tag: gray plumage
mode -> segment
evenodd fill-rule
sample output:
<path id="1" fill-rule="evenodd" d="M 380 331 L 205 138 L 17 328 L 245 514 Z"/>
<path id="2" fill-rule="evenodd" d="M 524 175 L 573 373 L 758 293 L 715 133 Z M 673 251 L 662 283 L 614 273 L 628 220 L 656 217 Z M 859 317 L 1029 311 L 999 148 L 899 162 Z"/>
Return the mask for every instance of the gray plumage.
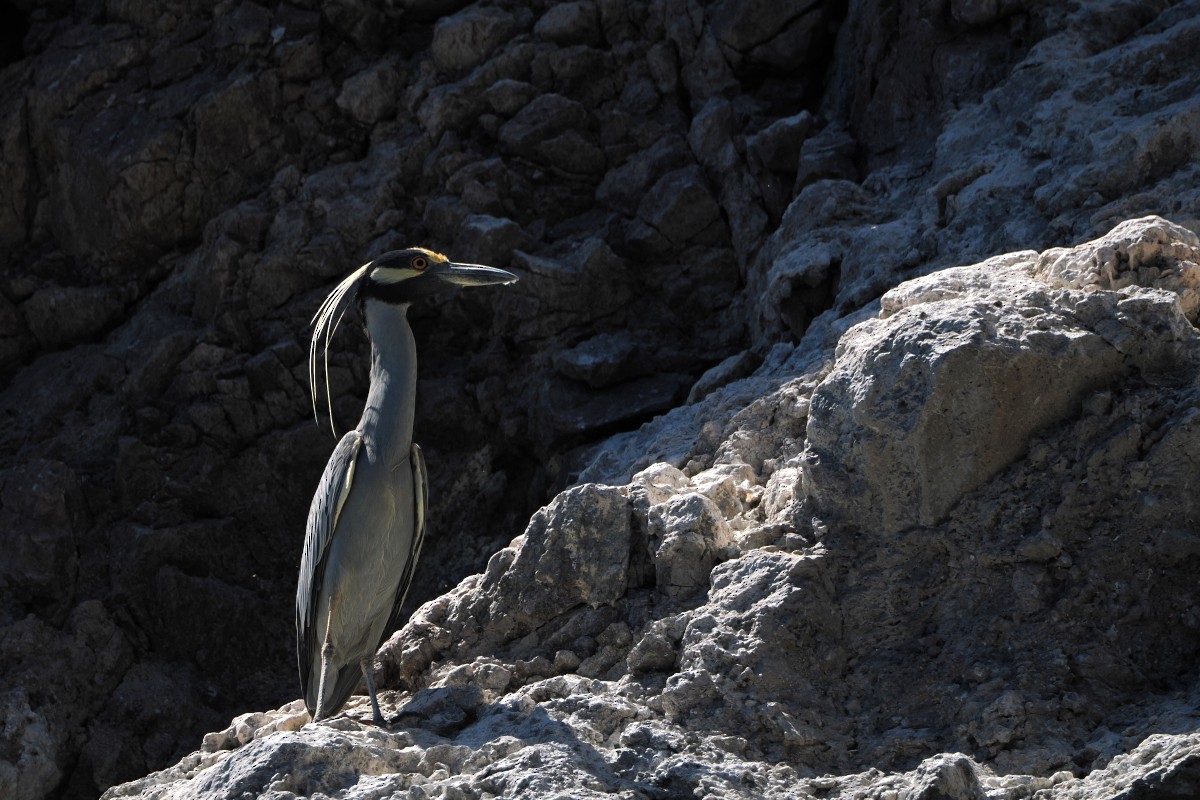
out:
<path id="1" fill-rule="evenodd" d="M 489 267 L 453 263 L 433 251 L 416 248 L 388 253 L 356 270 L 333 290 L 317 312 L 310 352 L 310 376 L 315 414 L 317 359 L 323 337 L 326 385 L 328 342 L 351 302 L 357 298 L 371 343 L 370 387 L 363 414 L 356 428 L 343 436 L 332 453 L 311 504 L 296 596 L 297 656 L 304 700 L 314 721 L 335 715 L 350 697 L 361 676 L 365 678 L 376 724 L 384 725 L 373 682 L 372 668 L 374 653 L 395 627 L 420 553 L 428 504 L 425 465 L 420 449 L 412 440 L 416 379 L 416 346 L 406 315 L 410 302 L 445 288 L 515 282 L 516 275 Z"/>

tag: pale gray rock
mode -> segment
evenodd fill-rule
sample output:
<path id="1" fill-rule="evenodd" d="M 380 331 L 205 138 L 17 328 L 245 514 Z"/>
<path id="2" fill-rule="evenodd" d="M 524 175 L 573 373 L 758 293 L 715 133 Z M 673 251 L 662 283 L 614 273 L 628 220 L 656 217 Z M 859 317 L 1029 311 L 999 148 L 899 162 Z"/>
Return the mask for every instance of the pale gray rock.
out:
<path id="1" fill-rule="evenodd" d="M 1070 252 L 1004 256 L 974 267 L 950 269 L 900 286 L 883 298 L 883 319 L 856 327 L 839 342 L 838 364 L 813 395 L 809 426 L 808 489 L 819 508 L 853 526 L 892 531 L 940 522 L 961 495 L 985 482 L 1020 455 L 1032 433 L 1075 415 L 1086 396 L 1123 380 L 1131 373 L 1152 377 L 1190 369 L 1198 357 L 1195 330 L 1182 315 L 1183 307 L 1194 308 L 1195 289 L 1170 275 L 1193 275 L 1200 243 L 1192 233 L 1177 228 L 1170 247 L 1162 246 L 1173 226 L 1157 217 L 1127 223 L 1104 239 Z M 1051 295 L 1039 274 L 1062 286 L 1073 264 L 1086 264 L 1102 275 L 1122 258 L 1128 266 L 1121 281 L 1106 281 L 1113 291 L 1099 292 L 1100 280 L 1089 281 L 1089 292 L 1067 290 Z M 1133 289 L 1143 260 L 1154 267 L 1142 279 L 1174 288 L 1175 292 Z M 881 398 L 889 420 L 870 410 L 876 398 Z M 832 500 L 825 481 L 838 485 Z M 879 470 L 866 466 L 879 457 Z M 912 449 L 902 441 L 923 442 Z M 1129 243 L 1147 243 L 1140 251 Z"/>
<path id="2" fill-rule="evenodd" d="M 1060 286 L 1078 289 L 1105 289 L 1118 291 L 1134 286 L 1168 291 L 1176 295 L 1180 310 L 1190 323 L 1196 326 L 1200 316 L 1200 264 L 1195 263 L 1200 248 L 1200 238 L 1192 231 L 1160 218 L 1147 218 L 1123 222 L 1099 240 L 1076 248 L 1053 248 L 1040 255 L 1034 274 L 1056 288 Z"/>
<path id="3" fill-rule="evenodd" d="M 676 408 L 644 425 L 638 430 L 612 437 L 591 453 L 578 479 L 621 485 L 632 479 L 635 474 L 659 462 L 665 462 L 682 469 L 692 463 L 711 462 L 718 448 L 724 441 L 723 436 L 731 418 L 743 410 L 755 400 L 778 389 L 783 382 L 777 372 L 793 352 L 791 347 L 781 344 L 755 374 L 711 392 L 700 402 Z"/>
<path id="4" fill-rule="evenodd" d="M 616 488 L 584 484 L 559 496 L 556 501 L 535 515 L 522 537 L 492 556 L 484 573 L 467 579 L 455 592 L 423 608 L 409 626 L 419 633 L 417 639 L 396 637 L 380 656 L 386 670 L 414 683 L 435 662 L 450 656 L 458 660 L 505 653 L 526 661 L 540 655 L 551 660 L 560 644 L 588 645 L 595 650 L 595 639 L 612 621 L 612 607 L 627 589 L 627 566 L 633 541 L 628 498 Z M 548 639 L 552 642 L 549 652 L 536 652 L 531 646 Z"/>
<path id="5" fill-rule="evenodd" d="M 906 800 L 985 800 L 987 796 L 986 790 L 979 780 L 979 768 L 968 756 L 958 753 L 934 757 L 923 762 L 917 769 L 913 778 L 913 785 L 905 793 Z"/>
<path id="6" fill-rule="evenodd" d="M 177 767 L 109 792 L 108 798 L 195 796 L 232 785 L 250 793 L 331 791 L 342 797 L 419 791 L 476 798 L 521 787 L 546 794 L 580 786 L 599 795 L 661 787 L 687 794 L 702 786 L 726 796 L 787 797 L 799 790 L 823 796 L 1098 798 L 1154 789 L 1185 797 L 1195 784 L 1195 743 L 1189 734 L 1147 736 L 1157 725 L 1194 726 L 1197 706 L 1184 688 L 1152 701 L 1139 694 L 1141 678 L 1171 681 L 1194 654 L 1194 639 L 1166 609 L 1185 606 L 1193 582 L 1183 554 L 1196 548 L 1182 521 L 1197 513 L 1182 454 L 1197 446 L 1196 414 L 1154 414 L 1163 389 L 1112 381 L 1104 361 L 1090 366 L 1112 386 L 1088 394 L 1075 414 L 1022 434 L 1029 452 L 975 489 L 961 487 L 945 518 L 903 530 L 803 519 L 821 506 L 798 479 L 807 462 L 769 465 L 765 450 L 784 457 L 816 426 L 816 399 L 856 358 L 858 339 L 922 313 L 929 324 L 999 306 L 983 301 L 1002 296 L 1043 326 L 1000 319 L 994 327 L 1035 347 L 1039 338 L 1127 314 L 1120 304 L 1149 298 L 1148 314 L 1183 318 L 1177 294 L 1142 287 L 1055 289 L 1036 276 L 1037 263 L 1087 263 L 1094 242 L 1044 256 L 1024 252 L 911 280 L 884 298 L 880 317 L 845 332 L 831 367 L 796 376 L 804 365 L 787 346 L 764 361 L 758 377 L 736 382 L 688 408 L 720 416 L 719 400 L 738 385 L 774 379 L 778 391 L 744 404 L 720 430 L 713 466 L 689 472 L 665 464 L 643 471 L 625 488 L 580 485 L 558 496 L 486 570 L 422 609 L 380 656 L 386 682 L 401 678 L 414 694 L 384 694 L 405 728 L 385 733 L 358 723 L 367 711 L 360 697 L 348 718 L 280 733 L 298 722 L 295 706 L 241 719 Z M 1132 222 L 1104 240 L 1141 241 L 1153 236 L 1181 262 L 1191 258 L 1188 234 L 1154 218 Z M 935 327 L 910 356 L 989 342 L 966 326 Z M 1101 709 L 1139 710 L 1141 721 L 1121 735 L 1093 737 Z M 1114 597 L 1106 620 L 1080 613 L 1094 590 L 1112 591 L 1118 574 L 1133 583 Z M 1173 409 L 1194 406 L 1196 359 L 1176 362 L 1187 375 L 1172 384 Z M 845 414 L 875 402 L 903 410 L 907 395 L 861 392 L 847 397 Z M 960 454 L 978 449 L 974 442 L 927 431 L 924 440 Z M 1007 385 L 1004 371 L 988 370 L 966 386 L 986 394 Z M 1175 500 L 1112 508 L 1112 500 L 1144 489 Z M 1080 778 L 1062 767 L 1083 757 L 1108 761 Z M 745 534 L 768 525 L 790 530 L 768 546 Z M 1067 305 L 1091 309 L 1090 322 L 1050 313 Z M 866 481 L 887 486 L 895 467 L 863 472 Z M 1173 324 L 1153 328 L 1157 337 L 1182 337 L 1188 330 Z M 980 520 L 999 515 L 986 542 L 979 539 Z M 979 650 L 978 637 L 1006 641 L 1011 646 Z M 1091 757 L 1064 743 L 1087 738 Z M 632 626 L 613 611 L 639 608 Z M 1137 558 L 1150 568 L 1130 574 L 1124 565 Z M 632 565 L 650 558 L 652 581 Z M 1046 479 L 1057 472 L 1073 476 L 1069 485 Z M 1145 652 L 1124 649 L 1131 635 Z"/>
<path id="7" fill-rule="evenodd" d="M 1056 795 L 1071 800 L 1129 796 L 1161 797 L 1170 798 L 1191 796 L 1200 790 L 1200 736 L 1193 732 L 1181 735 L 1156 735 L 1148 737 L 1129 753 L 1116 756 L 1107 766 L 1088 775 L 1081 780 L 1064 777 L 1055 788 Z"/>
<path id="8" fill-rule="evenodd" d="M 660 507 L 652 510 L 649 522 L 650 545 L 654 550 L 656 584 L 671 598 L 685 598 L 709 586 L 709 574 L 720 558 L 722 549 L 733 545 L 733 536 L 721 508 L 702 493 L 689 493 L 669 500 Z"/>
<path id="9" fill-rule="evenodd" d="M 1030 261 L 1013 265 L 993 262 L 967 269 L 999 284 L 1010 278 L 1002 292 L 985 286 L 950 303 L 944 301 L 906 306 L 877 323 L 863 323 L 842 339 L 835 369 L 813 394 L 807 434 L 810 454 L 807 464 L 808 489 L 821 510 L 855 527 L 888 531 L 938 523 L 961 495 L 987 481 L 1024 451 L 1029 435 L 1074 414 L 1086 395 L 1125 377 L 1129 366 L 1102 334 L 1076 322 L 1074 310 L 1049 301 L 1044 285 L 1031 281 L 1022 287 L 1014 286 L 1034 265 Z M 871 410 L 877 397 L 884 412 Z M 941 284 L 941 273 L 927 281 Z"/>

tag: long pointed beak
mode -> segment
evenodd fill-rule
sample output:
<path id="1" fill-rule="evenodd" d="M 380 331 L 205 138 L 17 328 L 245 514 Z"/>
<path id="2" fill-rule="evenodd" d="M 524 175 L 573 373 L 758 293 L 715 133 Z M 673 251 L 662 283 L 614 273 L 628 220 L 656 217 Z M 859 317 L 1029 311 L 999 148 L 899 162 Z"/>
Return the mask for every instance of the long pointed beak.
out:
<path id="1" fill-rule="evenodd" d="M 487 266 L 474 264 L 450 263 L 449 269 L 435 273 L 443 280 L 459 286 L 480 286 L 494 284 L 508 284 L 518 281 L 518 276 L 505 270 Z"/>

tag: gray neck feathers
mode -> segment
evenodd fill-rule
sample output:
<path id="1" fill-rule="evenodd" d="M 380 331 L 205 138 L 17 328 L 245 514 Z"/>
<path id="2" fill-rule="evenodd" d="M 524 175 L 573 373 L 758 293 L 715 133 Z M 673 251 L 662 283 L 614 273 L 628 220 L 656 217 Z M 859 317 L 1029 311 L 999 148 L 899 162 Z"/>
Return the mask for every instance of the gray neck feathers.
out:
<path id="1" fill-rule="evenodd" d="M 390 467 L 408 458 L 412 440 L 417 374 L 416 347 L 412 331 L 406 319 L 407 304 L 396 306 L 369 297 L 365 302 L 366 325 L 371 344 L 371 362 L 370 389 L 358 430 L 363 433 L 369 459 L 382 459 Z"/>

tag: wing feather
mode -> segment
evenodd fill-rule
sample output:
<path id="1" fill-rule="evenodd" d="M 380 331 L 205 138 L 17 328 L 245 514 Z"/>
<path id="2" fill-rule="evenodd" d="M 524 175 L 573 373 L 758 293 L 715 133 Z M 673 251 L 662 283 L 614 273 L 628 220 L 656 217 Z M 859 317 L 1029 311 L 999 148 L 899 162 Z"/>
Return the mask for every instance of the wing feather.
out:
<path id="1" fill-rule="evenodd" d="M 426 513 L 428 505 L 428 485 L 425 461 L 420 447 L 414 442 L 411 448 L 410 460 L 412 469 L 414 510 L 414 528 L 408 558 L 399 584 L 392 611 L 376 649 L 382 644 L 399 625 L 403 606 L 418 562 L 426 530 Z"/>
<path id="2" fill-rule="evenodd" d="M 335 448 L 328 462 L 310 507 L 296 599 L 297 658 L 301 681 L 302 694 L 308 703 L 309 690 L 320 677 L 311 675 L 311 666 L 321 644 L 317 639 L 317 604 L 322 588 L 327 558 L 338 520 L 354 479 L 355 465 L 361 450 L 362 436 L 357 430 L 346 432 Z M 308 710 L 314 712 L 316 692 Z"/>

